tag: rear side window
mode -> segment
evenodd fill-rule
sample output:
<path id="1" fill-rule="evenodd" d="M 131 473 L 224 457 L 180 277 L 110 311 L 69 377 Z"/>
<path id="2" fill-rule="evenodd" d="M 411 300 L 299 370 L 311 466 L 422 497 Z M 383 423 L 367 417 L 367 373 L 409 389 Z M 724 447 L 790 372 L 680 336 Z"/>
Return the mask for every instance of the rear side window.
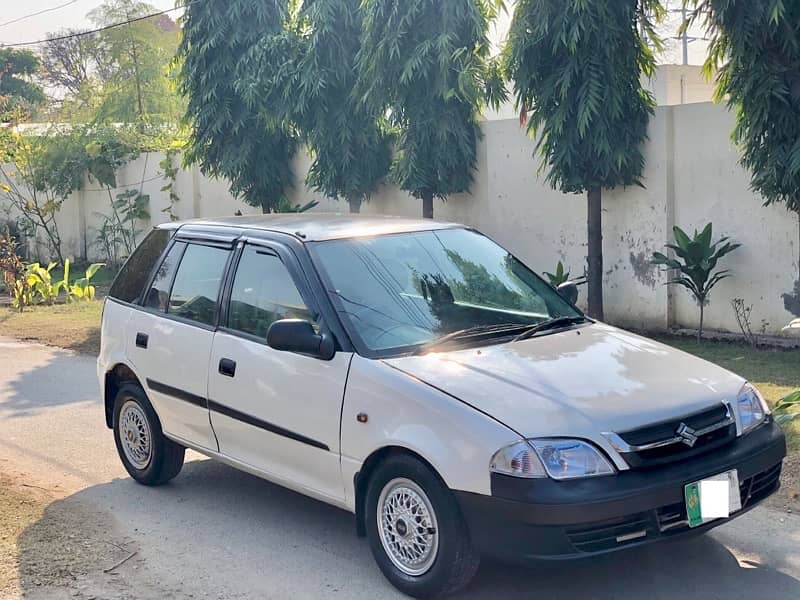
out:
<path id="1" fill-rule="evenodd" d="M 162 229 L 155 229 L 146 237 L 126 262 L 114 281 L 109 293 L 110 297 L 122 301 L 132 303 L 138 300 L 156 263 L 166 247 L 170 238 L 170 231 Z"/>
<path id="2" fill-rule="evenodd" d="M 190 244 L 186 248 L 172 286 L 167 313 L 207 325 L 214 325 L 218 303 L 219 293 L 225 268 L 230 250 L 207 246 Z"/>
<path id="3" fill-rule="evenodd" d="M 166 312 L 170 293 L 170 289 L 174 276 L 183 253 L 186 246 L 186 242 L 176 242 L 165 257 L 155 274 L 153 280 L 144 299 L 144 305 L 149 308 L 162 312 Z"/>

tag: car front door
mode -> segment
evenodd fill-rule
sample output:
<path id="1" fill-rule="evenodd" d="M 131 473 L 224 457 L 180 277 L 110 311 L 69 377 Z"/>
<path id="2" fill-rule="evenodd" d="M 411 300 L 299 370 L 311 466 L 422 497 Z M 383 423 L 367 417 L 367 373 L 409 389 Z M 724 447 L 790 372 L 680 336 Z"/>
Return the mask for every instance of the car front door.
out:
<path id="1" fill-rule="evenodd" d="M 348 368 L 353 354 L 339 351 L 331 361 L 271 349 L 266 343 L 267 330 L 274 321 L 289 318 L 309 319 L 317 328 L 324 327 L 316 311 L 311 307 L 308 283 L 297 266 L 291 251 L 279 245 L 265 246 L 248 244 L 243 247 L 231 284 L 226 318 L 214 337 L 208 386 L 210 415 L 222 454 L 257 469 L 279 482 L 334 501 L 343 501 L 344 494 L 339 461 L 339 423 Z"/>
<path id="2" fill-rule="evenodd" d="M 207 405 L 207 377 L 223 277 L 232 250 L 218 245 L 176 241 L 165 256 L 143 298 L 143 308 L 133 311 L 128 326 L 127 354 L 138 373 L 142 375 L 147 393 L 158 415 L 165 433 L 193 445 L 216 451 L 218 447 L 210 424 Z"/>

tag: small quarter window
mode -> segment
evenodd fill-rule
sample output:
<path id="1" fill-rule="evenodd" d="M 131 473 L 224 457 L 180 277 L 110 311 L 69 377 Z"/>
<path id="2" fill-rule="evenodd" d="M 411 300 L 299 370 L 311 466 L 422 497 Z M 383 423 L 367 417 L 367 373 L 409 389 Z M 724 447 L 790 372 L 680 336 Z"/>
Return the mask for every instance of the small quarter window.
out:
<path id="1" fill-rule="evenodd" d="M 314 318 L 304 302 L 288 271 L 277 255 L 250 247 L 245 249 L 241 257 L 234 280 L 231 295 L 228 328 L 255 336 L 265 338 L 270 325 L 277 320 L 291 318 L 307 320 L 313 322 Z"/>
<path id="2" fill-rule="evenodd" d="M 203 245 L 189 244 L 186 248 L 176 274 L 169 301 L 167 313 L 207 325 L 214 325 L 222 279 L 229 254 L 229 250 Z"/>
<path id="3" fill-rule="evenodd" d="M 176 242 L 169 251 L 156 272 L 152 283 L 145 296 L 144 303 L 146 307 L 162 312 L 166 312 L 170 293 L 170 287 L 174 278 L 180 260 L 186 246 L 185 242 Z"/>
<path id="4" fill-rule="evenodd" d="M 153 269 L 168 243 L 170 238 L 170 231 L 163 229 L 154 229 L 142 242 L 126 262 L 115 279 L 109 293 L 110 297 L 124 302 L 133 303 L 139 299 Z"/>

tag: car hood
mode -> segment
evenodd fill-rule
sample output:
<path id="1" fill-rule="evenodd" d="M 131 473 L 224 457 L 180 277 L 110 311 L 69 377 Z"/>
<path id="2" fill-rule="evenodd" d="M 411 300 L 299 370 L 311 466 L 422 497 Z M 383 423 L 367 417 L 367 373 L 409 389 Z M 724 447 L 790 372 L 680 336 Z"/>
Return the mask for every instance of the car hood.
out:
<path id="1" fill-rule="evenodd" d="M 524 437 L 570 436 L 601 440 L 600 432 L 621 432 L 645 425 L 689 414 L 725 400 L 734 401 L 745 380 L 709 362 L 667 346 L 604 324 L 595 323 L 521 341 L 461 350 L 387 359 L 387 364 L 466 403 L 498 420 Z"/>

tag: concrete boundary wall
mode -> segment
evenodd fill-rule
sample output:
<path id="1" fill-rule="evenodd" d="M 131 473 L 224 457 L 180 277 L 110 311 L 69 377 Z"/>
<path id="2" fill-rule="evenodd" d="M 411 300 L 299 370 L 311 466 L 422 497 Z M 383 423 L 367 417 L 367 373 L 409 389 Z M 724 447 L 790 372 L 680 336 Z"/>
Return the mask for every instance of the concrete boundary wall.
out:
<path id="1" fill-rule="evenodd" d="M 781 206 L 763 207 L 763 199 L 749 190 L 749 175 L 737 164 L 737 154 L 729 139 L 734 117 L 722 107 L 709 103 L 658 107 L 650 125 L 643 186 L 603 191 L 606 318 L 609 322 L 638 329 L 663 330 L 672 327 L 696 327 L 698 320 L 698 308 L 684 289 L 665 286 L 666 274 L 649 264 L 651 254 L 669 241 L 674 223 L 690 231 L 713 221 L 716 238 L 726 234 L 744 246 L 724 259 L 723 268 L 731 268 L 733 276 L 720 283 L 713 291 L 706 316 L 707 327 L 738 332 L 730 300 L 738 296 L 753 304 L 752 321 L 755 329 L 775 334 L 796 315 L 786 309 L 800 304 L 793 291 L 799 276 L 800 232 L 798 217 Z M 503 244 L 538 271 L 552 271 L 560 259 L 575 275 L 583 273 L 586 262 L 586 196 L 560 194 L 550 189 L 538 173 L 539 159 L 532 157 L 534 144 L 514 119 L 486 121 L 472 193 L 451 196 L 446 202 L 436 201 L 435 218 L 456 221 L 476 227 Z M 94 244 L 101 214 L 108 211 L 109 197 L 95 182 L 89 181 L 65 203 L 58 219 L 66 256 L 100 258 L 100 247 Z M 181 200 L 172 208 L 179 219 L 259 212 L 229 195 L 226 182 L 207 178 L 195 168 L 179 171 L 174 189 Z M 143 229 L 170 219 L 164 211 L 169 202 L 158 164 L 164 155 L 148 154 L 124 166 L 117 175 L 121 190 L 140 187 L 150 198 L 151 222 L 142 224 Z M 362 213 L 420 216 L 421 202 L 392 186 L 385 186 L 362 207 Z M 299 181 L 290 195 L 293 205 L 318 200 L 318 211 L 346 212 L 348 204 L 321 197 L 301 184 L 311 159 L 303 153 L 294 162 Z"/>

